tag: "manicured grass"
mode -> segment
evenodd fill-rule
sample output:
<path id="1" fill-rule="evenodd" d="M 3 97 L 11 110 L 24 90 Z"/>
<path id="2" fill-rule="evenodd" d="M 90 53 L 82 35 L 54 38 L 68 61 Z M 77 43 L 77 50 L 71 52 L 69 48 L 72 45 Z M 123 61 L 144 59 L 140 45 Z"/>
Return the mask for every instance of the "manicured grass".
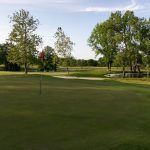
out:
<path id="1" fill-rule="evenodd" d="M 97 70 L 93 71 L 89 71 L 77 72 L 73 72 L 69 74 L 70 76 L 83 77 L 104 77 L 105 74 L 107 74 L 107 71 L 100 70 Z"/>
<path id="2" fill-rule="evenodd" d="M 99 81 L 77 80 L 71 80 L 59 79 L 48 76 L 43 76 L 42 91 L 42 95 L 39 95 L 39 83 L 40 75 L 33 75 L 13 74 L 6 76 L 4 72 L 0 77 L 0 150 L 149 150 L 150 148 L 150 89 L 150 85 L 146 85 L 122 83 L 118 80 L 114 81 L 109 80 Z"/>
<path id="3" fill-rule="evenodd" d="M 111 72 L 108 71 L 106 67 L 81 67 L 83 68 L 79 67 L 72 67 L 68 69 L 70 70 L 69 76 L 70 74 L 70 76 L 85 77 L 101 77 L 105 78 L 105 75 L 112 73 L 112 74 L 115 73 L 121 73 L 122 75 L 122 68 L 120 67 L 112 67 Z M 126 68 L 126 73 L 129 73 L 130 72 L 129 68 Z M 141 68 L 142 73 L 146 73 L 146 70 L 142 69 Z"/>
<path id="4" fill-rule="evenodd" d="M 70 72 L 71 71 L 69 75 L 71 76 L 84 77 L 105 77 L 103 76 L 107 74 L 110 72 L 108 72 L 106 67 L 85 67 L 79 68 L 79 67 L 77 68 L 70 68 Z M 112 72 L 116 71 L 114 72 L 120 71 L 120 68 L 115 68 L 117 67 L 113 68 L 112 67 Z"/>

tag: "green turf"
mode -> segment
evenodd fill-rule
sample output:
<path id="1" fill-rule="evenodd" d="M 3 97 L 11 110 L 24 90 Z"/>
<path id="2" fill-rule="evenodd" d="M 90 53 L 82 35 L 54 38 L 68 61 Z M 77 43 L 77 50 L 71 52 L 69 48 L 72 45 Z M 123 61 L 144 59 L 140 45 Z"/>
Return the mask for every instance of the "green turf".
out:
<path id="1" fill-rule="evenodd" d="M 150 85 L 142 85 L 123 83 L 116 81 L 107 80 L 101 81 L 73 80 L 58 79 L 48 76 L 43 76 L 43 89 L 41 97 L 39 94 L 39 83 L 40 75 L 29 75 L 27 76 L 15 74 L 7 76 L 1 75 L 0 78 L 0 150 L 150 150 Z"/>

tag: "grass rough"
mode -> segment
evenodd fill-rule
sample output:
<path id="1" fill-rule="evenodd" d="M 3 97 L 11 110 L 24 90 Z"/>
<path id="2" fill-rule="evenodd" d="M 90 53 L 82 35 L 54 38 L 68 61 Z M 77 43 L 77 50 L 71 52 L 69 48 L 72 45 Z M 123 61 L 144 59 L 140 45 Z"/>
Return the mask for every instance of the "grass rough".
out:
<path id="1" fill-rule="evenodd" d="M 0 149 L 3 150 L 79 150 L 150 150 L 150 143 L 149 139 L 150 131 L 149 124 L 150 126 L 150 86 L 143 84 L 143 85 L 132 83 L 132 84 L 111 80 L 98 81 L 78 80 L 67 80 L 54 78 L 50 76 L 44 75 L 42 85 L 42 95 L 39 95 L 39 85 L 40 75 L 33 75 L 13 74 L 6 76 L 3 72 L 0 77 Z"/>

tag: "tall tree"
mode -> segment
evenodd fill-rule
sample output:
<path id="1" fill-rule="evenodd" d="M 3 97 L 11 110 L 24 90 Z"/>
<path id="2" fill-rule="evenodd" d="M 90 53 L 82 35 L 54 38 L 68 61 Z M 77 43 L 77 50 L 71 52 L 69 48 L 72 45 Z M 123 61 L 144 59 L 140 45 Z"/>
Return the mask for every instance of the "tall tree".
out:
<path id="1" fill-rule="evenodd" d="M 147 73 L 149 77 L 150 62 L 150 18 L 148 19 L 143 18 L 139 20 L 139 26 L 138 31 L 137 38 L 139 45 L 140 51 L 143 55 L 143 59 L 147 69 Z"/>
<path id="2" fill-rule="evenodd" d="M 139 69 L 140 60 L 139 62 L 140 58 L 140 56 L 138 46 L 138 42 L 136 41 L 137 27 L 139 18 L 134 15 L 134 12 L 130 11 L 127 11 L 122 17 L 122 25 L 121 34 L 121 38 L 122 42 L 121 40 L 122 48 L 123 52 L 126 57 L 126 65 L 127 63 L 130 67 L 131 73 L 133 69 L 133 67 L 138 66 Z M 123 67 L 125 67 L 124 65 Z M 140 70 L 139 71 L 140 73 Z M 125 71 L 124 72 L 125 74 Z"/>
<path id="3" fill-rule="evenodd" d="M 28 70 L 27 69 L 33 58 L 37 53 L 37 45 L 38 47 L 42 40 L 37 34 L 34 33 L 36 30 L 39 24 L 39 23 L 38 19 L 34 19 L 33 16 L 30 16 L 30 13 L 27 11 L 23 9 L 18 12 L 15 12 L 11 18 L 10 16 L 10 19 L 13 24 L 13 28 L 9 36 L 8 42 L 9 41 L 11 45 L 10 50 L 8 54 L 8 61 L 14 63 L 16 63 L 20 65 L 24 65 L 25 72 L 27 75 Z"/>
<path id="4" fill-rule="evenodd" d="M 118 53 L 116 58 L 119 60 L 123 67 L 123 74 L 125 77 L 125 68 L 126 66 L 130 66 L 130 71 L 133 72 L 133 71 L 136 72 L 136 69 L 137 67 L 140 74 L 140 65 L 142 62 L 141 56 L 142 57 L 140 52 L 139 45 L 139 40 L 137 40 L 137 36 L 139 31 L 139 18 L 134 15 L 134 12 L 130 11 L 127 11 L 123 14 L 122 15 L 120 11 L 120 15 L 120 23 L 118 24 L 119 28 L 118 29 L 120 30 L 116 30 L 116 34 L 115 34 L 118 46 Z M 114 20 L 113 18 L 115 24 L 116 16 L 117 15 L 115 15 Z M 119 13 L 119 12 L 115 12 L 114 14 L 115 14 Z M 116 28 L 116 25 L 115 26 Z"/>
<path id="5" fill-rule="evenodd" d="M 99 54 L 103 55 L 106 59 L 105 58 L 108 67 L 108 71 L 111 71 L 112 62 L 113 62 L 115 56 L 117 51 L 117 47 L 115 37 L 115 33 L 113 29 L 113 22 L 112 20 L 108 20 L 104 22 L 96 25 L 91 34 L 88 40 L 89 46 L 95 51 L 96 55 L 100 55 Z"/>
<path id="6" fill-rule="evenodd" d="M 127 11 L 123 14 L 119 11 L 112 13 L 108 20 L 102 23 L 96 25 L 96 27 L 94 28 L 88 41 L 90 45 L 95 52 L 96 54 L 100 54 L 103 55 L 108 65 L 108 70 L 110 70 L 111 66 L 111 64 L 115 58 L 122 64 L 123 70 L 123 74 L 125 77 L 125 68 L 126 66 L 130 66 L 131 73 L 132 72 L 134 68 L 135 73 L 137 67 L 140 74 L 140 65 L 142 62 L 142 51 L 147 57 L 149 52 L 148 48 L 150 36 L 149 31 L 149 21 L 144 21 L 142 22 L 143 19 L 136 17 L 132 11 Z"/>
<path id="7" fill-rule="evenodd" d="M 69 74 L 68 64 L 67 63 L 68 61 L 71 57 L 71 55 L 73 48 L 74 43 L 71 41 L 70 37 L 67 36 L 64 32 L 61 27 L 59 27 L 56 32 L 54 36 L 56 38 L 55 47 L 56 51 L 60 57 L 61 57 L 65 58 L 66 62 L 67 70 Z"/>

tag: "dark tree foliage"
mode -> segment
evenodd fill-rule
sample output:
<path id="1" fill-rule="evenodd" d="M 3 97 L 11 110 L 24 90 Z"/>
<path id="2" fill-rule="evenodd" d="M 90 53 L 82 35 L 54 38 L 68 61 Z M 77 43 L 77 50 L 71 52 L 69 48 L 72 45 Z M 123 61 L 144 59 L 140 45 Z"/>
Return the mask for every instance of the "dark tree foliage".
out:
<path id="1" fill-rule="evenodd" d="M 7 43 L 5 44 L 0 44 L 0 64 L 3 64 L 4 66 L 4 70 L 7 71 L 20 71 L 20 66 L 18 64 L 14 63 L 12 63 L 8 62 L 7 58 L 9 49 L 8 50 L 9 44 Z"/>
<path id="2" fill-rule="evenodd" d="M 47 45 L 39 55 L 40 61 L 41 59 L 40 63 L 39 68 L 40 66 L 40 70 L 45 71 L 57 71 L 58 59 L 58 58 L 57 54 L 56 54 L 54 49 L 52 47 L 48 46 Z"/>

